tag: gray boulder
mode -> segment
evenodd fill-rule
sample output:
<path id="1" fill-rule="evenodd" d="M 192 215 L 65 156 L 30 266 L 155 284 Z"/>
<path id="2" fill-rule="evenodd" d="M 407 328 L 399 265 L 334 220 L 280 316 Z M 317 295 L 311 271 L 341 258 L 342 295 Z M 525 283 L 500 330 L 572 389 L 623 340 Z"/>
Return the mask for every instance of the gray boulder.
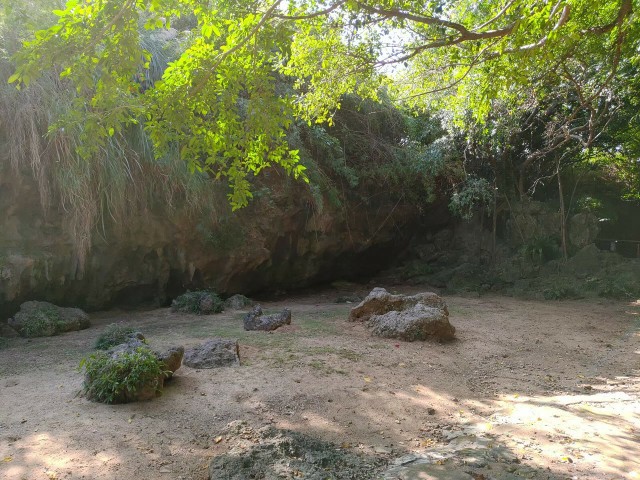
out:
<path id="1" fill-rule="evenodd" d="M 282 326 L 291 324 L 291 314 L 290 310 L 285 308 L 282 312 L 278 314 L 264 315 L 260 305 L 256 305 L 253 310 L 244 317 L 244 330 L 253 330 L 272 331 Z"/>
<path id="2" fill-rule="evenodd" d="M 80 309 L 59 307 L 53 304 L 47 302 L 33 301 L 29 301 L 22 304 L 19 312 L 9 319 L 8 324 L 23 337 L 35 337 L 52 336 L 62 333 L 84 329 L 90 327 L 90 323 L 88 315 Z"/>
<path id="3" fill-rule="evenodd" d="M 165 380 L 171 379 L 176 370 L 180 368 L 185 351 L 184 346 L 179 346 L 177 347 L 171 347 L 164 351 L 154 351 L 157 358 L 162 364 L 163 369 L 166 373 L 165 376 Z"/>
<path id="4" fill-rule="evenodd" d="M 600 231 L 600 226 L 598 218 L 594 215 L 590 213 L 579 213 L 572 216 L 569 222 L 568 228 L 569 232 L 569 237 L 571 244 L 579 248 L 582 248 L 594 243 Z"/>
<path id="5" fill-rule="evenodd" d="M 240 364 L 238 343 L 237 340 L 220 339 L 212 339 L 202 344 L 197 346 L 185 352 L 183 361 L 184 365 L 192 368 L 207 369 L 228 366 L 239 366 Z"/>
<path id="6" fill-rule="evenodd" d="M 400 311 L 393 311 L 380 315 L 372 315 L 367 323 L 373 334 L 385 338 L 395 338 L 407 341 L 426 340 L 430 338 L 435 338 L 441 340 L 450 340 L 454 338 L 455 329 L 449 322 L 447 313 L 443 309 L 431 307 L 419 303 L 407 309 Z"/>
<path id="7" fill-rule="evenodd" d="M 364 322 L 374 335 L 386 338 L 395 338 L 407 341 L 426 340 L 430 338 L 441 340 L 452 340 L 455 335 L 455 328 L 449 323 L 447 306 L 443 299 L 431 291 L 410 296 L 391 294 L 382 288 L 375 288 L 359 305 L 352 309 L 349 320 Z"/>
<path id="8" fill-rule="evenodd" d="M 446 303 L 436 294 L 432 292 L 425 292 L 410 296 L 391 294 L 383 288 L 378 287 L 373 289 L 365 299 L 358 305 L 351 310 L 349 320 L 364 322 L 368 321 L 372 315 L 378 315 L 393 311 L 400 311 L 411 307 L 419 303 L 428 306 L 441 309 L 448 315 Z"/>

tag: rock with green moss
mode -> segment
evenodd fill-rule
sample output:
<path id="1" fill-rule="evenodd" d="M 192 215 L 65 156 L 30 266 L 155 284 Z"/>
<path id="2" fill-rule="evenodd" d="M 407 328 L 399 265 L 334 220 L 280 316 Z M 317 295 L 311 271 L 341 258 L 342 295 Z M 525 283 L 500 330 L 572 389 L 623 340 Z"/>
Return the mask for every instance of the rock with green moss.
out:
<path id="1" fill-rule="evenodd" d="M 249 298 L 241 294 L 235 294 L 227 299 L 224 303 L 224 308 L 230 310 L 238 310 L 253 306 L 254 302 Z"/>
<path id="2" fill-rule="evenodd" d="M 77 308 L 71 308 L 59 307 L 53 304 L 47 302 L 33 301 L 29 301 L 22 304 L 19 312 L 15 314 L 13 318 L 9 319 L 8 324 L 22 336 L 26 338 L 52 336 L 67 332 L 85 329 L 90 327 L 90 321 L 88 315 L 83 311 Z"/>
<path id="3" fill-rule="evenodd" d="M 224 309 L 224 302 L 216 293 L 206 290 L 201 291 L 189 291 L 184 294 L 179 296 L 172 301 L 171 307 L 172 311 L 176 312 L 202 314 L 221 313 Z"/>
<path id="4" fill-rule="evenodd" d="M 107 351 L 99 351 L 92 354 L 82 360 L 81 367 L 85 369 L 84 392 L 90 400 L 109 404 L 126 403 L 153 399 L 161 392 L 165 382 L 171 378 L 176 370 L 180 367 L 184 353 L 184 347 L 172 347 L 162 352 L 151 350 L 144 341 L 131 336 L 126 342 L 115 346 Z"/>
<path id="5" fill-rule="evenodd" d="M 99 350 L 106 350 L 120 344 L 125 343 L 131 338 L 136 338 L 144 342 L 145 338 L 144 335 L 135 328 L 121 323 L 114 323 L 107 326 L 97 338 L 94 344 L 94 347 Z"/>

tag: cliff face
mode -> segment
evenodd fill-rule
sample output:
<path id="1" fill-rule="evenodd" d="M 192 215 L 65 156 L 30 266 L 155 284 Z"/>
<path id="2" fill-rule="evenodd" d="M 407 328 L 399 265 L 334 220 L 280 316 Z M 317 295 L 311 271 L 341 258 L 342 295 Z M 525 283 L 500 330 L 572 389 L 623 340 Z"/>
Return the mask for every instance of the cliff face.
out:
<path id="1" fill-rule="evenodd" d="M 373 272 L 387 264 L 409 239 L 418 215 L 417 209 L 400 203 L 378 191 L 366 207 L 349 201 L 336 208 L 325 200 L 323 208 L 317 208 L 304 185 L 292 183 L 274 174 L 263 194 L 248 207 L 232 215 L 226 206 L 217 209 L 227 212 L 222 220 L 203 213 L 169 213 L 161 204 L 130 212 L 128 220 L 120 224 L 109 219 L 95 229 L 83 266 L 74 247 L 78 240 L 65 224 L 69 214 L 55 201 L 47 213 L 42 210 L 37 184 L 29 171 L 16 175 L 5 162 L 0 164 L 0 312 L 5 318 L 13 313 L 21 302 L 34 299 L 95 309 L 116 305 L 163 304 L 184 290 L 207 287 L 224 294 L 293 289 L 332 279 L 353 278 Z"/>

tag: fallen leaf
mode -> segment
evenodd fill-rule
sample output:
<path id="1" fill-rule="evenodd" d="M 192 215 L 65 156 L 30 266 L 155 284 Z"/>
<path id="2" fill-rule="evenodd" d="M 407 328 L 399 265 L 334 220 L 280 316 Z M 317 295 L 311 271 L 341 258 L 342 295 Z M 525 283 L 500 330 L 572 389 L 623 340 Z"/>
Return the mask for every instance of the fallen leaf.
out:
<path id="1" fill-rule="evenodd" d="M 373 380 L 369 377 L 366 376 L 363 378 L 365 382 L 370 382 Z"/>
<path id="2" fill-rule="evenodd" d="M 10 456 L 6 456 L 8 457 L 4 457 L 3 462 L 7 463 L 12 461 L 14 459 Z"/>
<path id="3" fill-rule="evenodd" d="M 220 443 L 223 439 L 223 437 L 221 436 L 219 436 L 215 438 L 214 441 L 216 444 Z"/>

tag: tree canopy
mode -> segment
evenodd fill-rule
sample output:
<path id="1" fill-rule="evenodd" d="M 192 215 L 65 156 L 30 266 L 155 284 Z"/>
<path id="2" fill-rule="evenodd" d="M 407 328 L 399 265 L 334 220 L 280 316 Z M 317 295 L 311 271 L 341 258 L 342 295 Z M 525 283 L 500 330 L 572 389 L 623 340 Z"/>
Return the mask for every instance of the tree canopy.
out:
<path id="1" fill-rule="evenodd" d="M 81 125 L 83 134 L 77 152 L 86 158 L 110 137 L 135 124 L 144 124 L 158 157 L 179 154 L 192 169 L 228 179 L 231 189 L 229 199 L 234 208 L 246 205 L 251 197 L 250 177 L 275 164 L 296 177 L 307 178 L 297 151 L 289 146 L 286 133 L 294 121 L 330 124 L 346 93 L 355 93 L 363 98 L 377 99 L 382 92 L 396 103 L 418 111 L 433 108 L 443 109 L 453 123 L 480 124 L 498 143 L 500 116 L 526 111 L 544 117 L 544 141 L 535 150 L 525 149 L 521 168 L 526 170 L 532 163 L 571 143 L 584 150 L 592 146 L 615 112 L 626 105 L 619 94 L 637 71 L 639 30 L 634 0 L 495 0 L 479 1 L 417 0 L 271 0 L 69 0 L 63 8 L 52 12 L 58 19 L 27 38 L 16 58 L 16 71 L 8 81 L 27 88 L 45 69 L 54 69 L 75 91 L 74 108 L 57 119 L 52 130 Z M 161 36 L 175 46 L 165 65 L 157 66 L 158 57 L 145 41 L 151 35 Z M 11 1 L 5 7 L 5 15 L 12 15 Z"/>

